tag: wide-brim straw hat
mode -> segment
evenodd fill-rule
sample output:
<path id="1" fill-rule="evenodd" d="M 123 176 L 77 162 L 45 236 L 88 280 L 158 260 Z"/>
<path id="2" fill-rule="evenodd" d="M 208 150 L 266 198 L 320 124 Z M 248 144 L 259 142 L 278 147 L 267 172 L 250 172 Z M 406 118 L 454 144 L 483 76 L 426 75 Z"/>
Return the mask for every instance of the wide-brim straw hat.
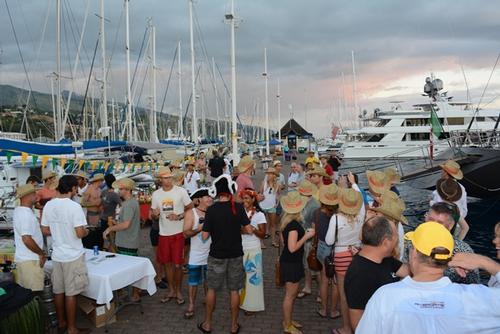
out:
<path id="1" fill-rule="evenodd" d="M 324 185 L 319 188 L 319 200 L 321 204 L 333 206 L 334 205 L 338 205 L 339 201 L 339 188 L 333 183 L 328 185 Z"/>
<path id="2" fill-rule="evenodd" d="M 407 219 L 403 214 L 404 209 L 402 208 L 400 204 L 397 200 L 393 199 L 386 198 L 381 205 L 377 207 L 371 208 L 371 210 L 382 213 L 386 218 L 405 224 L 407 223 Z"/>
<path id="3" fill-rule="evenodd" d="M 454 179 L 446 178 L 448 179 L 439 179 L 436 185 L 436 189 L 441 198 L 445 201 L 452 202 L 458 201 L 462 196 L 462 190 L 458 182 Z"/>
<path id="4" fill-rule="evenodd" d="M 304 208 L 307 203 L 308 200 L 298 192 L 296 191 L 291 191 L 286 195 L 281 197 L 280 202 L 283 210 L 287 213 L 292 214 L 296 214 L 301 212 Z"/>
<path id="5" fill-rule="evenodd" d="M 161 166 L 156 174 L 158 178 L 160 178 L 165 177 L 165 178 L 169 177 L 173 177 L 173 175 L 171 169 L 168 167 L 163 166 L 162 168 Z"/>
<path id="6" fill-rule="evenodd" d="M 271 167 L 270 167 L 266 169 L 265 173 L 268 174 L 273 174 L 277 176 L 279 176 L 279 174 L 275 168 Z"/>
<path id="7" fill-rule="evenodd" d="M 174 160 L 176 161 L 172 161 L 169 165 L 170 168 L 181 168 L 182 166 L 182 162 L 178 160 Z"/>
<path id="8" fill-rule="evenodd" d="M 463 173 L 460 166 L 456 161 L 452 160 L 448 160 L 440 166 L 441 168 L 454 178 L 458 180 L 464 179 L 463 178 Z"/>
<path id="9" fill-rule="evenodd" d="M 104 181 L 104 174 L 100 173 L 96 173 L 98 174 L 95 174 L 90 178 L 89 183 L 91 183 L 99 181 Z"/>
<path id="10" fill-rule="evenodd" d="M 387 181 L 387 177 L 385 173 L 381 171 L 375 171 L 367 170 L 366 172 L 368 184 L 370 191 L 376 194 L 381 194 L 390 188 Z"/>
<path id="11" fill-rule="evenodd" d="M 307 180 L 302 180 L 297 187 L 297 190 L 301 195 L 309 197 L 311 196 L 315 196 L 317 194 L 318 190 L 317 186 Z"/>
<path id="12" fill-rule="evenodd" d="M 244 156 L 240 161 L 238 165 L 238 171 L 241 173 L 243 173 L 247 171 L 248 169 L 253 167 L 255 163 L 255 161 L 249 156 Z"/>
<path id="13" fill-rule="evenodd" d="M 58 175 L 55 171 L 47 170 L 45 170 L 42 174 L 42 180 L 44 181 L 48 179 L 53 177 L 57 177 Z"/>
<path id="14" fill-rule="evenodd" d="M 322 168 L 316 165 L 313 170 L 308 171 L 306 174 L 307 175 L 319 175 L 323 177 L 330 178 L 331 178 L 331 176 L 327 174 L 323 167 Z"/>
<path id="15" fill-rule="evenodd" d="M 16 199 L 19 199 L 25 196 L 36 192 L 36 189 L 34 185 L 30 184 L 26 184 L 19 186 L 16 190 Z"/>
<path id="16" fill-rule="evenodd" d="M 192 165 L 194 166 L 195 164 L 195 160 L 191 159 L 187 159 L 185 162 L 185 166 Z"/>
<path id="17" fill-rule="evenodd" d="M 134 181 L 132 179 L 128 178 L 123 178 L 113 182 L 112 187 L 115 189 L 124 188 L 130 190 L 134 190 L 136 185 Z"/>
<path id="18" fill-rule="evenodd" d="M 388 167 L 383 170 L 383 171 L 385 174 L 388 182 L 392 183 L 393 184 L 399 184 L 401 180 L 401 176 L 397 173 L 396 169 L 389 167 Z"/>
<path id="19" fill-rule="evenodd" d="M 352 215 L 357 215 L 359 212 L 363 203 L 363 199 L 361 193 L 355 190 L 350 188 L 340 190 L 339 203 L 339 211 L 345 214 Z"/>
<path id="20" fill-rule="evenodd" d="M 178 170 L 174 172 L 172 178 L 173 176 L 173 180 L 176 184 L 177 183 L 181 184 L 186 174 L 186 172 L 184 171 Z"/>
<path id="21" fill-rule="evenodd" d="M 75 177 L 79 177 L 84 179 L 87 180 L 89 179 L 88 175 L 84 171 L 80 170 L 75 174 L 74 173 Z"/>
<path id="22" fill-rule="evenodd" d="M 273 162 L 273 166 L 276 167 L 278 165 L 282 165 L 282 162 L 279 160 L 274 160 Z"/>
<path id="23" fill-rule="evenodd" d="M 406 209 L 406 205 L 404 201 L 394 192 L 389 190 L 385 190 L 387 191 L 383 192 L 378 200 L 381 203 L 379 204 L 383 204 L 385 202 L 383 201 L 391 200 L 396 201 L 401 207 L 403 211 Z"/>

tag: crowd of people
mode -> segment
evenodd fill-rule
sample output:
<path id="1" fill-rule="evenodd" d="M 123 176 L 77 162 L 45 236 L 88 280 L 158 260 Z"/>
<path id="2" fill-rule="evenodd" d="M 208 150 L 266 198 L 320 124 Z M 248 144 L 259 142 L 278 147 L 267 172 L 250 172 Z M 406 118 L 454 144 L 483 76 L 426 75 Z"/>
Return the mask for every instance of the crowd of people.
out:
<path id="1" fill-rule="evenodd" d="M 464 240 L 468 231 L 466 190 L 459 182 L 463 176 L 459 165 L 451 160 L 444 163 L 424 220 L 415 230 L 405 234 L 405 204 L 397 188 L 400 178 L 394 168 L 366 171 L 367 189 L 360 188 L 358 176 L 350 172 L 340 176 L 341 159 L 334 154 L 317 157 L 311 151 L 303 164 L 293 161 L 287 176 L 283 175 L 281 159 L 273 161 L 265 171 L 261 183 L 255 183 L 256 160 L 245 154 L 234 167 L 222 151 L 214 150 L 209 160 L 203 152 L 159 168 L 155 173 L 156 189 L 152 194 L 150 239 L 155 255 L 156 285 L 167 292 L 160 298 L 162 303 L 174 302 L 180 306 L 186 304 L 182 284 L 186 273 L 188 302 L 183 317 L 188 320 L 195 316 L 198 288 L 203 291 L 204 307 L 203 321 L 196 325 L 202 333 L 212 333 L 214 325 L 213 317 L 217 297 L 225 287 L 229 292 L 231 315 L 230 332 L 239 334 L 241 327 L 238 318 L 241 309 L 247 316 L 265 311 L 264 276 L 274 274 L 263 270 L 266 245 L 281 250 L 275 269 L 276 284 L 284 287 L 282 327 L 284 333 L 299 334 L 308 330 L 293 318 L 296 298 L 310 298 L 317 309 L 310 316 L 335 319 L 341 318 L 341 327 L 331 329 L 332 333 L 437 333 L 453 331 L 459 333 L 500 332 L 500 264 L 476 253 Z M 35 177 L 17 189 L 18 206 L 14 212 L 15 242 L 19 284 L 34 291 L 43 290 L 43 268 L 47 255 L 43 239 L 49 237 L 53 268 L 51 276 L 60 331 L 72 334 L 86 332 L 76 327 L 76 296 L 86 289 L 88 278 L 83 249 L 96 247 L 128 256 L 138 256 L 140 248 L 140 211 L 135 182 L 128 178 L 115 179 L 113 175 L 96 173 L 90 176 L 81 171 L 60 177 L 50 170 L 42 174 L 44 185 L 40 188 Z M 492 275 L 487 287 L 480 284 L 479 268 Z M 500 224 L 496 224 L 494 244 L 500 259 Z M 141 291 L 134 288 L 130 298 L 134 302 L 141 302 Z M 38 219 L 33 212 L 35 206 L 41 213 Z M 317 292 L 313 288 L 314 279 L 318 282 Z"/>

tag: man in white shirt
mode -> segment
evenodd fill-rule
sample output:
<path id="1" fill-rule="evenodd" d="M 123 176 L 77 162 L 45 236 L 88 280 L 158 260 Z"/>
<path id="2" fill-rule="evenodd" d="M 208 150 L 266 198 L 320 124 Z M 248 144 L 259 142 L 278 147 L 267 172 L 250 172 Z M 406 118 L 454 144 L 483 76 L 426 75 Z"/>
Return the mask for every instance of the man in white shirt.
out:
<path id="1" fill-rule="evenodd" d="M 20 200 L 20 205 L 16 207 L 13 213 L 14 236 L 15 242 L 15 260 L 17 272 L 17 283 L 23 287 L 35 291 L 39 291 L 43 290 L 44 284 L 44 276 L 43 267 L 46 259 L 43 250 L 43 236 L 38 221 L 33 212 L 33 206 L 37 200 L 35 187 L 31 184 L 26 184 L 17 188 L 16 194 L 16 198 Z"/>
<path id="2" fill-rule="evenodd" d="M 158 173 L 162 187 L 154 192 L 152 196 L 151 213 L 153 219 L 159 219 L 159 241 L 156 254 L 158 263 L 165 266 L 169 288 L 169 292 L 161 301 L 165 303 L 175 298 L 178 305 L 182 305 L 185 301 L 182 296 L 181 287 L 183 273 L 182 266 L 184 263 L 184 244 L 183 227 L 184 215 L 186 211 L 192 209 L 193 205 L 191 200 L 187 192 L 184 188 L 174 185 L 172 171 L 167 167 L 161 167 Z"/>
<path id="3" fill-rule="evenodd" d="M 198 172 L 194 169 L 195 165 L 195 161 L 193 160 L 187 160 L 185 164 L 187 168 L 187 171 L 184 177 L 184 188 L 187 190 L 188 194 L 193 194 L 199 187 L 199 185 L 201 178 Z"/>
<path id="4" fill-rule="evenodd" d="M 500 289 L 492 288 L 477 284 L 468 285 L 453 283 L 448 278 L 443 276 L 443 272 L 452 258 L 454 243 L 452 235 L 443 225 L 435 222 L 427 222 L 422 224 L 413 232 L 407 233 L 405 237 L 412 242 L 412 248 L 410 252 L 410 267 L 413 277 L 407 277 L 399 282 L 386 285 L 378 289 L 368 303 L 357 329 L 356 333 L 384 334 L 391 333 L 500 333 Z"/>
<path id="5" fill-rule="evenodd" d="M 52 254 L 53 266 L 51 277 L 52 282 L 59 328 L 61 332 L 66 331 L 70 334 L 86 332 L 85 330 L 79 330 L 76 326 L 77 295 L 84 291 L 88 284 L 88 277 L 82 238 L 88 235 L 87 224 L 83 211 L 80 205 L 71 199 L 77 194 L 78 185 L 76 177 L 72 175 L 64 175 L 59 181 L 57 189 L 59 195 L 47 203 L 44 208 L 42 218 L 42 231 L 44 235 L 51 235 L 53 240 L 53 250 Z"/>

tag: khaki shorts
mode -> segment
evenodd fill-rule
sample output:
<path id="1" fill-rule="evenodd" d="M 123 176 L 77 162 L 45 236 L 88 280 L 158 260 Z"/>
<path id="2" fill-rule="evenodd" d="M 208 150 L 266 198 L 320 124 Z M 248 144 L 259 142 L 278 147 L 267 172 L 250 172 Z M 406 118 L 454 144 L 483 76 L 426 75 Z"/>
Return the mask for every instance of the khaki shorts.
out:
<path id="1" fill-rule="evenodd" d="M 17 283 L 23 287 L 30 290 L 35 291 L 42 291 L 44 287 L 44 272 L 42 267 L 41 269 L 39 260 L 29 260 L 31 261 L 18 262 L 16 263 L 17 277 Z"/>
<path id="2" fill-rule="evenodd" d="M 88 277 L 87 268 L 85 262 L 85 255 L 83 254 L 77 259 L 71 262 L 59 262 L 53 261 L 53 268 L 51 276 L 54 294 L 64 294 L 67 296 L 74 296 L 79 294 L 85 290 L 88 284 Z"/>

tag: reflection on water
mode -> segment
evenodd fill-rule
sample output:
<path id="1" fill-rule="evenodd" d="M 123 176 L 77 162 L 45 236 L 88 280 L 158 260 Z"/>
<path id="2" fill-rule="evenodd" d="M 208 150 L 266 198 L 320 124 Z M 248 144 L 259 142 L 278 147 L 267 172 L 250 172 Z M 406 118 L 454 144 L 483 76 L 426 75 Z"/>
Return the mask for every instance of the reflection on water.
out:
<path id="1" fill-rule="evenodd" d="M 482 200 L 474 198 L 468 198 L 468 215 L 466 219 L 470 226 L 470 230 L 465 240 L 473 248 L 475 252 L 494 258 L 496 257 L 496 251 L 492 243 L 494 226 L 500 219 L 500 199 L 494 199 Z M 405 214 L 409 221 L 409 226 L 404 227 L 410 229 L 415 228 L 423 219 L 425 213 L 429 208 L 429 200 L 431 195 L 431 191 L 412 188 L 404 184 L 397 185 L 402 198 L 405 202 L 407 207 Z M 392 161 L 385 162 L 379 161 L 344 161 L 341 169 L 340 174 L 346 173 L 349 170 L 359 174 L 360 187 L 368 188 L 364 172 L 366 168 L 378 169 L 395 165 Z M 414 160 L 402 163 L 402 168 L 406 171 L 418 168 L 422 168 L 423 160 Z"/>

